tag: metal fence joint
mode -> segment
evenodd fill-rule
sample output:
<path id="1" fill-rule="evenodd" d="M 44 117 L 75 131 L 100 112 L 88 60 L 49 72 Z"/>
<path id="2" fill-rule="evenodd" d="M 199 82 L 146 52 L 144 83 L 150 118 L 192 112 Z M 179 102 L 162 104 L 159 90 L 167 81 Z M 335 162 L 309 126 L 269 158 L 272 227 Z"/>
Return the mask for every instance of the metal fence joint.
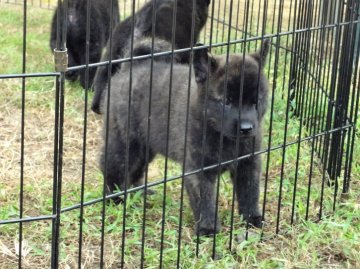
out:
<path id="1" fill-rule="evenodd" d="M 54 58 L 55 68 L 56 72 L 66 72 L 68 68 L 68 56 L 67 49 L 64 50 L 60 50 L 54 49 Z"/>

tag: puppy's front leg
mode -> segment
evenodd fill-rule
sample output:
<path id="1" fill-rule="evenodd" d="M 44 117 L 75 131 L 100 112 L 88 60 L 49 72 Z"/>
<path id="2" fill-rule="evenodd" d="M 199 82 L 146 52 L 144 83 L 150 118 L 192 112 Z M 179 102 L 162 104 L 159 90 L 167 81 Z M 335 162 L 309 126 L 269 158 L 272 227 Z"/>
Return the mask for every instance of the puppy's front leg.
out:
<path id="1" fill-rule="evenodd" d="M 239 214 L 243 216 L 245 220 L 256 227 L 261 227 L 262 217 L 259 208 L 259 189 L 261 169 L 261 160 L 259 156 L 254 156 L 239 162 L 236 169 L 237 169 L 236 178 L 235 177 L 235 170 L 231 171 L 232 179 L 233 183 L 236 193 L 238 202 L 239 210 Z"/>
<path id="2" fill-rule="evenodd" d="M 221 227 L 219 222 L 217 218 L 215 218 L 216 200 L 215 188 L 216 176 L 213 172 L 204 172 L 204 174 L 192 175 L 185 178 L 185 185 L 187 192 L 189 196 L 191 207 L 192 207 L 196 224 L 196 233 L 199 233 L 199 235 L 210 235 L 219 232 Z"/>

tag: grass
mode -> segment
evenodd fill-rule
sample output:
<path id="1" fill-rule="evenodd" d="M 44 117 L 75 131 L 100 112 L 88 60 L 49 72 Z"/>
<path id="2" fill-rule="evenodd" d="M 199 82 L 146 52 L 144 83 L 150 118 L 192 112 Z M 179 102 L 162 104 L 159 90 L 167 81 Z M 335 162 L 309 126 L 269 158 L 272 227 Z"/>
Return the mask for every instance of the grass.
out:
<path id="1" fill-rule="evenodd" d="M 260 231 L 252 231 L 248 241 L 241 240 L 232 242 L 232 251 L 229 250 L 232 197 L 232 190 L 228 174 L 222 174 L 220 182 L 219 212 L 223 227 L 221 232 L 216 238 L 216 260 L 211 259 L 213 238 L 201 238 L 198 257 L 195 256 L 196 246 L 196 237 L 193 232 L 194 221 L 186 198 L 184 200 L 180 268 L 360 268 L 360 262 L 360 182 L 360 143 L 355 142 L 351 189 L 348 199 L 337 196 L 336 211 L 332 210 L 334 188 L 325 187 L 322 221 L 318 221 L 322 172 L 321 165 L 316 157 L 314 167 L 310 168 L 311 152 L 311 143 L 300 143 L 300 159 L 296 157 L 299 151 L 297 144 L 287 147 L 284 162 L 281 209 L 279 221 L 280 233 L 275 233 L 282 162 L 282 148 L 263 156 L 264 178 L 266 170 L 266 161 L 269 156 L 267 199 L 265 211 L 266 223 L 263 240 L 258 239 Z M 51 214 L 52 210 L 54 132 L 55 110 L 55 78 L 26 78 L 25 108 L 24 217 Z M 19 217 L 20 167 L 21 79 L 2 79 L 0 85 L 0 127 L 0 221 Z M 72 206 L 80 201 L 84 106 L 86 94 L 77 83 L 66 82 L 65 101 L 62 207 Z M 22 73 L 22 7 L 0 3 L 0 74 Z M 29 7 L 28 12 L 27 59 L 26 72 L 48 72 L 53 70 L 52 57 L 49 47 L 49 29 L 52 11 Z M 22 262 L 24 268 L 46 268 L 50 266 L 51 248 L 51 221 L 38 221 L 23 224 Z M 102 176 L 98 167 L 98 156 L 101 145 L 101 130 L 102 120 L 87 108 L 88 118 L 85 171 L 85 202 L 102 196 Z M 274 96 L 274 110 L 272 124 L 271 143 L 272 147 L 283 144 L 286 103 L 282 97 L 282 84 L 286 89 L 289 78 L 289 56 L 280 51 L 277 73 L 274 67 L 274 50 L 267 69 Z M 176 264 L 179 237 L 180 211 L 180 185 L 178 180 L 167 184 L 167 196 L 165 200 L 165 219 L 163 263 L 164 268 L 174 268 Z M 153 188 L 158 192 L 149 198 L 146 206 L 145 264 L 147 268 L 157 268 L 159 264 L 163 207 L 163 186 Z M 143 198 L 140 193 L 130 195 L 126 205 L 125 246 L 125 268 L 139 268 L 143 217 Z M 84 208 L 82 243 L 82 268 L 98 268 L 100 259 L 102 204 L 96 204 Z M 120 263 L 124 208 L 111 204 L 106 207 L 104 251 L 105 268 L 118 268 Z M 79 242 L 79 209 L 61 214 L 60 268 L 77 268 Z M 0 268 L 17 268 L 19 224 L 0 225 Z M 290 117 L 288 127 L 287 142 L 296 141 L 299 135 L 303 137 L 309 135 L 305 129 L 299 134 L 300 123 L 296 117 Z M 149 169 L 150 181 L 158 180 L 164 177 L 164 159 L 158 156 Z M 240 238 L 245 232 L 244 223 L 235 215 L 234 222 L 234 234 Z M 294 225 L 290 225 L 292 202 L 295 177 L 297 180 L 297 189 L 295 203 Z M 264 129 L 264 147 L 268 147 L 270 114 L 267 113 Z M 168 176 L 179 175 L 181 169 L 177 164 L 169 162 Z M 312 177 L 308 221 L 306 219 L 309 173 Z M 295 165 L 299 159 L 299 167 L 296 174 Z M 92 92 L 87 96 L 91 100 Z M 208 37 L 209 31 L 203 35 Z"/>

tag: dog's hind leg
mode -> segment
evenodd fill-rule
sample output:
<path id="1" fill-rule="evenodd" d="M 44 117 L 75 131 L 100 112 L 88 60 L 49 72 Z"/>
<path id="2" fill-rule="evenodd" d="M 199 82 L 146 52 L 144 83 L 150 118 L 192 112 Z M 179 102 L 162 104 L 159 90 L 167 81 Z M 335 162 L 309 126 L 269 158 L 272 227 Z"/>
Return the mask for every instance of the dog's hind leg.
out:
<path id="1" fill-rule="evenodd" d="M 133 168 L 134 170 L 131 171 L 131 184 L 135 187 L 139 187 L 145 184 L 144 183 L 143 177 L 145 172 L 147 168 L 146 162 L 146 149 L 144 145 L 143 149 L 138 155 L 137 163 L 136 167 L 134 164 Z M 151 151 L 149 151 L 148 162 L 148 164 L 152 161 L 155 156 Z M 155 194 L 155 191 L 147 188 L 146 192 L 148 196 L 149 195 Z"/>
<path id="2" fill-rule="evenodd" d="M 79 74 L 79 70 L 70 70 L 65 73 L 65 78 L 70 81 L 75 81 L 77 78 Z M 68 53 L 68 66 L 71 67 L 79 65 L 79 63 L 75 58 L 73 54 L 75 54 L 69 48 Z"/>
<path id="3" fill-rule="evenodd" d="M 146 168 L 146 155 L 145 146 L 140 143 L 137 139 L 131 139 L 129 145 L 129 154 L 127 159 L 126 154 L 126 141 L 123 141 L 120 136 L 109 134 L 108 149 L 106 153 L 106 172 L 105 169 L 105 149 L 101 157 L 101 166 L 107 186 L 107 190 L 108 194 L 112 194 L 117 189 L 123 190 L 131 188 L 131 185 L 137 186 L 141 186 L 143 183 L 142 179 Z M 154 154 L 150 152 L 149 155 L 149 163 L 154 158 Z M 113 199 L 115 203 L 121 202 L 121 199 Z"/>
<path id="4" fill-rule="evenodd" d="M 124 183 L 125 175 L 125 164 L 126 166 L 125 154 L 122 149 L 125 149 L 125 143 L 118 137 L 114 136 L 109 132 L 108 139 L 108 145 L 107 149 L 103 148 L 103 151 L 100 158 L 100 164 L 101 170 L 103 174 L 106 185 L 106 194 L 108 195 L 113 194 L 116 189 L 124 190 L 125 182 Z M 123 201 L 118 197 L 112 199 L 117 204 Z"/>

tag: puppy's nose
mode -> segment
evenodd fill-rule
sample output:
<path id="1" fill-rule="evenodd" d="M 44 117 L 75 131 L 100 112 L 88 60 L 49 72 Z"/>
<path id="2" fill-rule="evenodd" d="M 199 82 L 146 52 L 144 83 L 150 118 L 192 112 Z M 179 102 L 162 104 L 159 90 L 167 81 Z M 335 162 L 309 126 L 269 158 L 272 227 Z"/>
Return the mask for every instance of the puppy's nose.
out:
<path id="1" fill-rule="evenodd" d="M 253 128 L 253 124 L 251 122 L 245 121 L 243 122 L 241 122 L 240 125 L 240 131 L 245 134 L 250 132 Z"/>

